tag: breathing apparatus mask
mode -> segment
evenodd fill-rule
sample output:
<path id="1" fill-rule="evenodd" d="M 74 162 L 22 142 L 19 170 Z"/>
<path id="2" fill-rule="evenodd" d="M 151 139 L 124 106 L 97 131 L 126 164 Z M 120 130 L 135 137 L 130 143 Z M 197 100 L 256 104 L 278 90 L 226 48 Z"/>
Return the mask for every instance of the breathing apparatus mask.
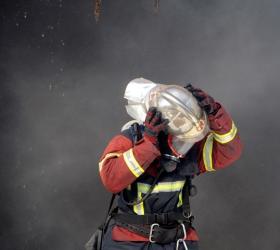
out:
<path id="1" fill-rule="evenodd" d="M 144 123 L 147 112 L 150 107 L 155 107 L 162 113 L 162 117 L 169 120 L 167 140 L 169 152 L 163 152 L 162 156 L 170 161 L 179 162 L 180 158 L 184 157 L 194 144 L 202 139 L 209 131 L 208 121 L 206 113 L 201 109 L 197 102 L 197 101 L 189 91 L 181 86 L 173 85 L 157 84 L 149 80 L 142 78 L 138 78 L 129 82 L 125 91 L 124 98 L 128 100 L 128 104 L 126 106 L 127 113 L 140 124 Z"/>

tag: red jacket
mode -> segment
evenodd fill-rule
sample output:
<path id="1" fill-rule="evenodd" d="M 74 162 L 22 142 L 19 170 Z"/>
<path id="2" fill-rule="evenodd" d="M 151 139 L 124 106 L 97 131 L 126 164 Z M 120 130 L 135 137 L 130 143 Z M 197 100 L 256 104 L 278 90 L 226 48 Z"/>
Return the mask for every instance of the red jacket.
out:
<path id="1" fill-rule="evenodd" d="M 105 187 L 112 193 L 117 193 L 128 187 L 140 177 L 145 172 L 155 177 L 158 166 L 157 160 L 160 156 L 160 152 L 149 140 L 142 139 L 135 146 L 128 138 L 123 135 L 116 135 L 109 143 L 100 159 L 99 168 L 101 179 Z M 200 141 L 195 144 L 198 147 L 197 160 L 200 173 L 221 169 L 230 165 L 240 157 L 243 147 L 238 134 L 237 129 L 229 114 L 225 110 L 222 106 L 215 115 L 209 115 L 208 118 L 211 131 Z M 115 226 L 112 233 L 114 240 L 127 241 L 144 241 L 149 240 L 131 232 L 126 229 Z M 197 240 L 198 238 L 194 230 L 190 229 L 187 234 L 187 239 L 192 240 Z"/>

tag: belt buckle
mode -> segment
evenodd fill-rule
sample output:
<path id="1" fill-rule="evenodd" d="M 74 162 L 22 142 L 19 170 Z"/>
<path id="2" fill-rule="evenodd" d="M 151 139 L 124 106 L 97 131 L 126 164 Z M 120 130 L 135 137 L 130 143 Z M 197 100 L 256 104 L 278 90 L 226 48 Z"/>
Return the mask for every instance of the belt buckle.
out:
<path id="1" fill-rule="evenodd" d="M 149 240 L 151 243 L 155 243 L 157 242 L 152 239 L 153 235 L 154 230 L 155 232 L 155 227 L 159 227 L 159 224 L 157 223 L 153 223 L 150 228 Z"/>

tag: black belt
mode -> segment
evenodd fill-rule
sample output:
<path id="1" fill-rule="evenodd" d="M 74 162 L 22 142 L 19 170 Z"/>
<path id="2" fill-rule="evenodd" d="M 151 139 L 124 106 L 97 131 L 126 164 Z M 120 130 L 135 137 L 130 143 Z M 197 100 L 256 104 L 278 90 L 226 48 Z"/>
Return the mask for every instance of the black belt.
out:
<path id="1" fill-rule="evenodd" d="M 123 222 L 128 224 L 132 224 L 149 225 L 156 223 L 163 224 L 167 225 L 168 224 L 176 222 L 189 222 L 191 223 L 193 219 L 193 216 L 189 215 L 185 215 L 184 213 L 174 212 L 170 212 L 168 213 L 158 213 L 142 215 L 138 215 L 125 213 L 112 213 L 112 216 L 115 220 Z"/>

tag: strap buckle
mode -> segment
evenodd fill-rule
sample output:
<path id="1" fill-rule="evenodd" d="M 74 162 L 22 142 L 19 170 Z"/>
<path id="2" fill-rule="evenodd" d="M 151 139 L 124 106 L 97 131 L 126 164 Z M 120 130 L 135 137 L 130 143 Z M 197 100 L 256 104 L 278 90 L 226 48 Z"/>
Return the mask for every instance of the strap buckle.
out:
<path id="1" fill-rule="evenodd" d="M 153 232 L 155 231 L 155 227 L 159 227 L 159 224 L 157 223 L 153 223 L 150 228 L 149 239 L 150 242 L 152 243 L 156 243 L 156 241 L 152 239 L 153 237 Z"/>
<path id="2" fill-rule="evenodd" d="M 155 213 L 154 216 L 154 223 L 165 224 L 169 223 L 168 222 L 168 213 Z"/>
<path id="3" fill-rule="evenodd" d="M 191 211 L 189 212 L 183 212 L 183 217 L 187 219 L 190 219 L 192 216 L 192 212 Z"/>

